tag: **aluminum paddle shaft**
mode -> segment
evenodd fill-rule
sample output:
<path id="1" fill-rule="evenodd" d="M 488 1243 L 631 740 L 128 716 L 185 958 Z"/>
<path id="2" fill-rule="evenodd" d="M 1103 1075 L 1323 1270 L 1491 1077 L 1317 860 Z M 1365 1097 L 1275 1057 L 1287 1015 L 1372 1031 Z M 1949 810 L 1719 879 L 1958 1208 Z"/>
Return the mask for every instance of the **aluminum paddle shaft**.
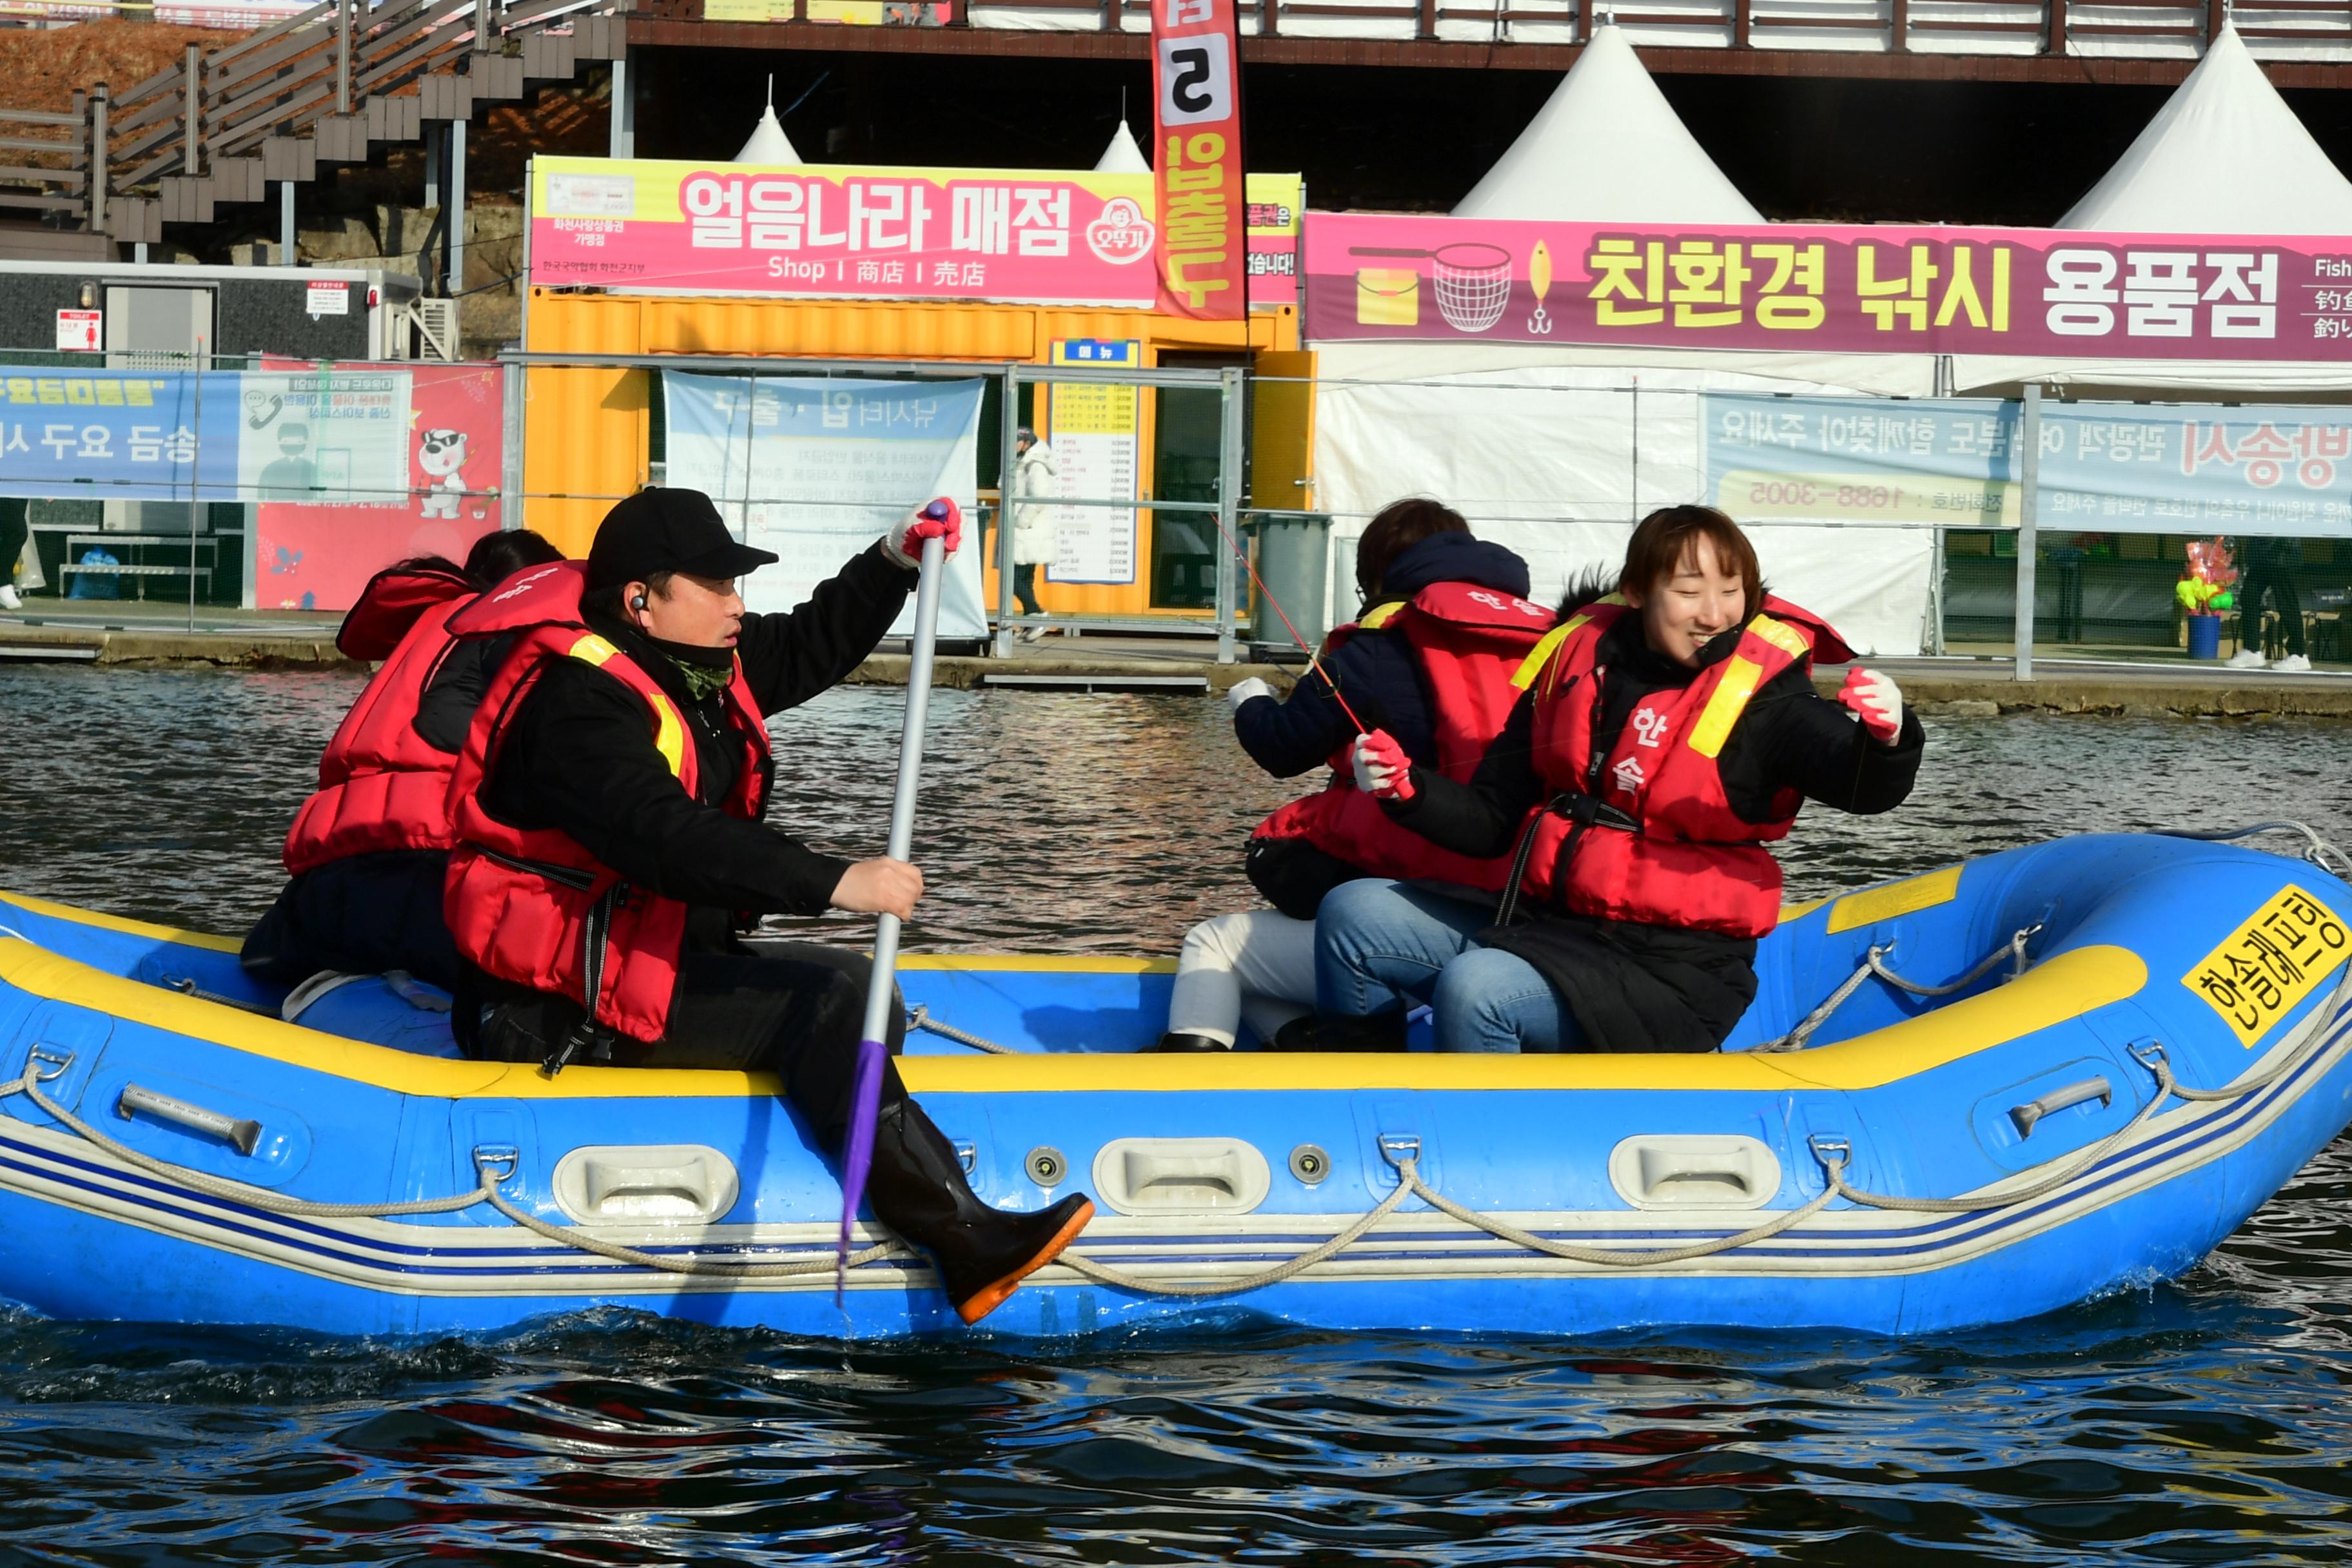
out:
<path id="1" fill-rule="evenodd" d="M 886 851 L 890 859 L 909 860 L 934 662 L 936 630 L 943 566 L 943 542 L 935 537 L 923 542 L 900 756 Z M 887 912 L 878 916 L 872 974 L 865 1014 L 862 1039 L 886 1041 L 901 927 L 899 917 Z"/>
<path id="2" fill-rule="evenodd" d="M 877 918 L 872 969 L 854 1080 L 851 1117 L 843 1153 L 843 1207 L 836 1255 L 836 1301 L 845 1287 L 851 1231 L 870 1168 L 895 984 L 895 972 L 902 923 L 898 916 L 884 911 Z M 933 668 L 938 613 L 945 554 L 944 542 L 934 536 L 923 542 L 900 757 L 886 852 L 893 859 L 909 860 Z"/>

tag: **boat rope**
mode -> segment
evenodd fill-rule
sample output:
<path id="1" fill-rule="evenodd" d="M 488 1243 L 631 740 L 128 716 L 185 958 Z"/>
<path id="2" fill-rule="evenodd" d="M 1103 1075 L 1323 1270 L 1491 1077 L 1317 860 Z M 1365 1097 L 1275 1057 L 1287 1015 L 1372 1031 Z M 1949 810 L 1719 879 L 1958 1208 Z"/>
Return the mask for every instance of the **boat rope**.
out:
<path id="1" fill-rule="evenodd" d="M 2352 858 L 2306 823 L 2282 818 L 2223 829 L 2158 828 L 2151 830 L 2161 836 L 2211 842 L 2225 842 L 2275 832 L 2289 832 L 2300 835 L 2309 842 L 2303 858 L 2330 874 L 2352 880 Z"/>
<path id="2" fill-rule="evenodd" d="M 999 1044 L 945 1024 L 929 1016 L 927 1006 L 918 1005 L 908 1012 L 906 1018 L 906 1027 L 909 1030 L 925 1030 L 990 1054 L 1020 1054 L 1013 1047 Z"/>
<path id="3" fill-rule="evenodd" d="M 1912 981 L 1885 967 L 1885 958 L 1894 951 L 1894 942 L 1870 947 L 1862 964 L 1790 1033 L 1750 1048 L 1757 1053 L 1777 1053 L 1805 1049 L 1813 1033 L 1849 999 L 1872 974 L 1902 991 L 1926 997 L 1949 996 L 1976 983 L 2004 961 L 2011 963 L 2011 980 L 2021 977 L 2029 968 L 2027 945 L 2043 928 L 2038 921 L 2014 932 L 2009 942 L 1955 981 L 1937 986 Z"/>

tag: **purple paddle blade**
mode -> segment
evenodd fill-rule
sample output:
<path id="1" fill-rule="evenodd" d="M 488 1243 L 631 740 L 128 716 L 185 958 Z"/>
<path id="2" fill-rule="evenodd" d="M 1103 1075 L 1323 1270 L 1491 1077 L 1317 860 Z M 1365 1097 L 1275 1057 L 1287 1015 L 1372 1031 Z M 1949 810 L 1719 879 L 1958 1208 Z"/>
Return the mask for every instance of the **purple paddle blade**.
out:
<path id="1" fill-rule="evenodd" d="M 843 1206 L 836 1248 L 835 1305 L 843 1305 L 852 1228 L 870 1170 L 878 1111 L 879 1086 L 887 1053 L 883 1043 L 870 1038 L 860 1041 L 854 1079 L 852 1113 L 842 1156 Z"/>

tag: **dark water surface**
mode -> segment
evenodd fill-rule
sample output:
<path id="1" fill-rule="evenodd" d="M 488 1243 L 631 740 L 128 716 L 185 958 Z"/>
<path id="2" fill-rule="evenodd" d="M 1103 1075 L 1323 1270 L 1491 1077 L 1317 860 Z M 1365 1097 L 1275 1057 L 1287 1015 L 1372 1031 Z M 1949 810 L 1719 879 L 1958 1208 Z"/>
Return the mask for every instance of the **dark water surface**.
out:
<path id="1" fill-rule="evenodd" d="M 2352 1143 L 2339 1142 L 2184 1281 L 2003 1330 L 1912 1340 L 1663 1332 L 1594 1342 L 1326 1335 L 1206 1315 L 1187 1333 L 1025 1344 L 991 1340 L 857 1350 L 612 1313 L 568 1319 L 488 1339 L 422 1344 L 48 1321 L 0 1310 L 0 1563 L 572 1562 L 594 1563 L 1709 1563 L 1738 1561 L 2239 1563 L 2352 1562 Z M 909 939 L 916 947 L 1170 952 L 1192 920 L 1245 902 L 1237 841 L 1287 791 L 1255 773 L 1229 742 L 1222 706 L 1195 699 L 939 693 L 919 856 L 935 889 Z M 0 887 L 180 924 L 237 931 L 275 894 L 277 844 L 357 682 L 341 677 L 0 669 Z M 2000 719 L 1932 721 L 1929 762 L 1912 805 L 1874 822 L 1809 815 L 1785 855 L 1795 898 L 2063 832 L 2300 816 L 2352 842 L 2352 729 L 2338 724 Z M 901 694 L 843 690 L 779 721 L 782 821 L 844 854 L 879 851 Z M 844 942 L 865 932 L 846 920 L 806 923 Z"/>

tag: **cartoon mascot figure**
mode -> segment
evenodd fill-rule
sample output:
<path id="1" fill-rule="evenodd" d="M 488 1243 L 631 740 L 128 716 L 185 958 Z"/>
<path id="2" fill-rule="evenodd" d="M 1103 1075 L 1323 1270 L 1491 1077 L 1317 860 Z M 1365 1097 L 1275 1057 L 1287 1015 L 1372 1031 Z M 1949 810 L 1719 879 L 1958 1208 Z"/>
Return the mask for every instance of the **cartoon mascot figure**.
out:
<path id="1" fill-rule="evenodd" d="M 466 489 L 460 471 L 467 458 L 467 437 L 463 432 L 447 428 L 433 428 L 421 433 L 418 461 L 427 479 L 420 513 L 423 518 L 458 519 Z"/>

